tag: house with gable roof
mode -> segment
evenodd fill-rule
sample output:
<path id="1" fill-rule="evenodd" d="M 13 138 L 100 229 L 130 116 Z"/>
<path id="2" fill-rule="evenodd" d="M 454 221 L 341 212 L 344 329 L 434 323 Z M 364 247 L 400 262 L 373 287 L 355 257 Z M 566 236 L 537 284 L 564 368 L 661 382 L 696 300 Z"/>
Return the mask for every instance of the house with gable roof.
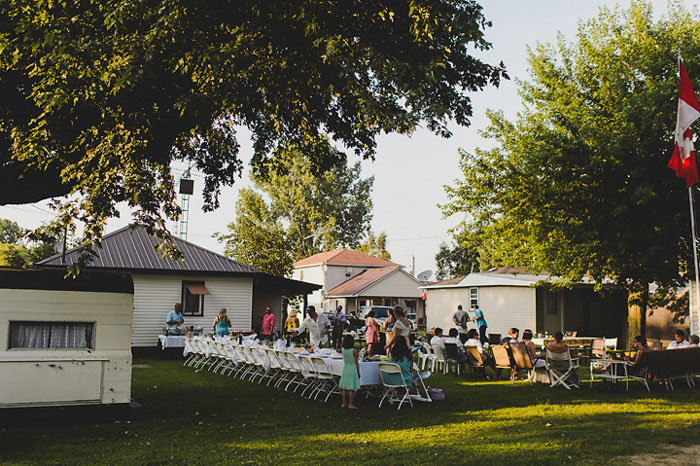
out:
<path id="1" fill-rule="evenodd" d="M 419 319 L 423 317 L 423 305 L 418 288 L 421 283 L 400 265 L 393 262 L 348 249 L 339 249 L 334 251 L 320 253 L 301 260 L 294 264 L 293 279 L 321 285 L 321 289 L 307 296 L 308 303 L 325 312 L 333 311 L 338 304 L 342 305 L 347 314 L 357 313 L 363 306 L 378 305 L 400 305 L 409 312 L 415 313 Z"/>
<path id="2" fill-rule="evenodd" d="M 142 226 L 127 226 L 103 236 L 101 244 L 95 251 L 96 255 L 89 260 L 86 269 L 130 273 L 133 279 L 134 293 L 132 347 L 156 347 L 168 313 L 176 302 L 182 302 L 185 325 L 202 326 L 205 331 L 210 331 L 221 308 L 226 308 L 234 331 L 259 330 L 265 308 L 269 306 L 277 318 L 279 330 L 286 317 L 286 299 L 294 296 L 305 295 L 319 289 L 319 285 L 273 276 L 177 237 L 172 238 L 185 260 L 174 260 L 168 257 L 163 258 L 154 250 L 159 241 L 148 233 Z M 64 268 L 77 263 L 81 249 L 75 248 L 62 254 L 57 254 L 35 264 L 43 268 Z"/>

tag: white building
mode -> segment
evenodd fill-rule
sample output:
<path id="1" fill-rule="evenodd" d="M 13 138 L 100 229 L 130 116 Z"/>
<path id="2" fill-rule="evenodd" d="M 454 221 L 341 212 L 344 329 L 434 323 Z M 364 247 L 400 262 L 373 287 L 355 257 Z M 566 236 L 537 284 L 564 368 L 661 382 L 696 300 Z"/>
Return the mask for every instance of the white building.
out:
<path id="1" fill-rule="evenodd" d="M 0 351 L 0 408 L 94 404 L 122 404 L 130 402 L 131 384 L 131 351 L 130 347 L 133 301 L 133 287 L 131 277 L 127 274 L 88 273 L 78 279 L 64 279 L 63 271 L 0 269 L 0 340 L 7 343 Z"/>
<path id="2" fill-rule="evenodd" d="M 440 327 L 446 330 L 455 326 L 451 318 L 460 303 L 468 311 L 472 304 L 477 304 L 483 312 L 488 325 L 488 333 L 506 335 L 509 328 L 530 329 L 535 332 L 578 331 L 581 335 L 614 337 L 622 335 L 627 315 L 626 293 L 621 290 L 611 290 L 602 295 L 594 291 L 591 283 L 576 284 L 572 289 L 552 290 L 542 283 L 550 279 L 549 275 L 532 275 L 519 268 L 502 268 L 496 270 L 471 274 L 421 287 L 426 290 L 426 308 L 427 328 Z M 470 327 L 476 328 L 476 324 L 470 323 Z"/>
<path id="3" fill-rule="evenodd" d="M 307 296 L 308 303 L 323 311 L 333 311 L 338 304 L 342 305 L 347 313 L 355 312 L 363 306 L 374 305 L 400 305 L 409 312 L 415 312 L 419 319 L 423 318 L 423 305 L 418 287 L 421 283 L 398 264 L 362 253 L 346 249 L 341 249 L 318 254 L 301 260 L 294 264 L 293 278 L 321 285 L 321 289 Z"/>
<path id="4" fill-rule="evenodd" d="M 277 329 L 281 328 L 285 315 L 285 298 L 308 293 L 320 288 L 316 285 L 309 284 L 270 275 L 181 239 L 172 237 L 185 259 L 180 261 L 160 257 L 154 248 L 159 242 L 141 227 L 126 227 L 104 236 L 96 257 L 92 258 L 87 266 L 87 270 L 105 270 L 131 273 L 133 278 L 134 292 L 133 331 L 131 344 L 135 347 L 151 347 L 156 345 L 165 325 L 167 315 L 177 301 L 182 303 L 185 325 L 201 326 L 209 332 L 221 308 L 226 308 L 234 331 L 259 330 L 265 307 L 269 306 L 279 322 Z M 80 249 L 76 248 L 63 254 L 58 254 L 39 262 L 38 266 L 63 268 L 78 262 Z"/>

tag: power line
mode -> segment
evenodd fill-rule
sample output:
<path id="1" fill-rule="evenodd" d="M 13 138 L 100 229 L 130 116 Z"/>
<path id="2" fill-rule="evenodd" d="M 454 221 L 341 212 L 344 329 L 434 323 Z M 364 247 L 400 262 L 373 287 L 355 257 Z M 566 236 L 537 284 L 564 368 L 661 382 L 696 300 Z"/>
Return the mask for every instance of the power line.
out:
<path id="1" fill-rule="evenodd" d="M 441 235 L 428 236 L 420 237 L 396 238 L 387 238 L 387 242 L 404 241 L 421 240 L 425 239 L 446 238 L 450 236 L 446 234 Z"/>

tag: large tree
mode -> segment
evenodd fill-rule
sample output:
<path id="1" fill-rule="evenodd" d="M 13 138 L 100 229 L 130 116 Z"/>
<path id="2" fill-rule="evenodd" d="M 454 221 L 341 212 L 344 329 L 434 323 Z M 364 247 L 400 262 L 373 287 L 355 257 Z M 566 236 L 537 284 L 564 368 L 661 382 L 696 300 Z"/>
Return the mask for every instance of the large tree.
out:
<path id="1" fill-rule="evenodd" d="M 457 235 L 454 242 L 450 244 L 443 242 L 440 244 L 438 253 L 434 256 L 437 267 L 436 279 L 438 281 L 466 275 L 471 273 L 480 271 L 478 250 L 476 240 L 478 240 L 476 236 L 466 235 Z"/>
<path id="2" fill-rule="evenodd" d="M 225 242 L 225 254 L 266 272 L 278 275 L 290 275 L 294 262 L 310 255 L 340 247 L 356 247 L 369 229 L 372 205 L 370 198 L 374 177 L 362 179 L 360 163 L 348 167 L 346 155 L 336 151 L 325 141 L 325 158 L 334 162 L 324 173 L 315 173 L 312 162 L 297 148 L 281 149 L 276 156 L 278 166 L 264 177 L 252 172 L 253 188 L 239 190 L 234 221 L 228 225 L 229 233 L 216 235 L 220 241 Z"/>
<path id="3" fill-rule="evenodd" d="M 449 136 L 448 120 L 466 126 L 473 111 L 469 94 L 503 78 L 503 65 L 489 66 L 469 53 L 490 48 L 483 31 L 490 25 L 474 0 L 347 1 L 213 0 L 106 0 L 46 1 L 0 0 L 0 204 L 23 203 L 65 195 L 57 223 L 69 224 L 78 219 L 86 224 L 83 246 L 100 237 L 107 218 L 118 215 L 115 204 L 123 200 L 131 207 L 136 221 L 165 234 L 165 218 L 178 215 L 170 166 L 173 160 L 189 160 L 204 176 L 204 209 L 216 209 L 221 185 L 231 185 L 241 170 L 235 128 L 242 126 L 251 129 L 255 152 L 252 163 L 264 173 L 272 149 L 289 143 L 301 148 L 317 173 L 333 163 L 324 158 L 325 134 L 363 157 L 374 156 L 376 135 L 385 132 L 411 133 L 420 123 L 439 135 Z M 55 234 L 65 227 L 56 225 Z"/>
<path id="4" fill-rule="evenodd" d="M 688 194 L 683 183 L 665 166 L 672 152 L 678 89 L 677 52 L 689 58 L 686 64 L 691 76 L 700 77 L 700 37 L 697 33 L 700 23 L 697 13 L 673 4 L 667 16 L 654 20 L 650 5 L 634 1 L 629 10 L 601 10 L 598 18 L 581 22 L 574 43 L 561 38 L 555 45 L 539 45 L 529 54 L 531 80 L 519 82 L 524 106 L 516 122 L 507 121 L 500 112 L 490 113 L 491 123 L 485 134 L 497 141 L 494 149 L 460 153 L 463 179 L 448 191 L 451 201 L 444 209 L 445 213 L 468 212 L 468 227 L 480 232 L 479 253 L 483 266 L 514 265 L 552 272 L 568 283 L 580 280 L 587 272 L 599 285 L 608 278 L 629 291 L 628 330 L 630 335 L 643 331 L 649 283 L 673 287 L 685 279 L 689 249 Z"/>
<path id="5" fill-rule="evenodd" d="M 367 237 L 356 247 L 356 251 L 370 255 L 385 260 L 391 260 L 391 255 L 387 249 L 387 236 L 386 232 L 382 232 L 376 235 L 373 231 L 370 231 Z"/>

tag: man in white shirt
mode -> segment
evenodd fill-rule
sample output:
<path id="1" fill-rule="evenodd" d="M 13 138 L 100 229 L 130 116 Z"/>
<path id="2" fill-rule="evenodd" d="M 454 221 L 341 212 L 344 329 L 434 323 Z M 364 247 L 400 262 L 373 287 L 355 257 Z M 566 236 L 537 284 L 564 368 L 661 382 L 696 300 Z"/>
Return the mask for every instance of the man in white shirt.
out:
<path id="1" fill-rule="evenodd" d="M 292 338 L 306 330 L 308 330 L 311 345 L 315 347 L 324 347 L 328 346 L 328 332 L 331 326 L 329 319 L 325 315 L 317 313 L 313 305 L 309 305 L 307 308 L 307 317 L 304 319 L 299 328 L 297 328 L 291 336 Z"/>
<path id="2" fill-rule="evenodd" d="M 685 334 L 683 330 L 677 329 L 674 336 L 675 337 L 675 341 L 670 342 L 667 349 L 676 349 L 690 346 L 689 342 L 685 338 Z"/>
<path id="3" fill-rule="evenodd" d="M 434 332 L 435 334 L 430 341 L 430 345 L 433 346 L 435 345 L 440 346 L 444 351 L 445 347 L 445 342 L 443 338 L 443 329 L 439 328 L 436 328 Z"/>

